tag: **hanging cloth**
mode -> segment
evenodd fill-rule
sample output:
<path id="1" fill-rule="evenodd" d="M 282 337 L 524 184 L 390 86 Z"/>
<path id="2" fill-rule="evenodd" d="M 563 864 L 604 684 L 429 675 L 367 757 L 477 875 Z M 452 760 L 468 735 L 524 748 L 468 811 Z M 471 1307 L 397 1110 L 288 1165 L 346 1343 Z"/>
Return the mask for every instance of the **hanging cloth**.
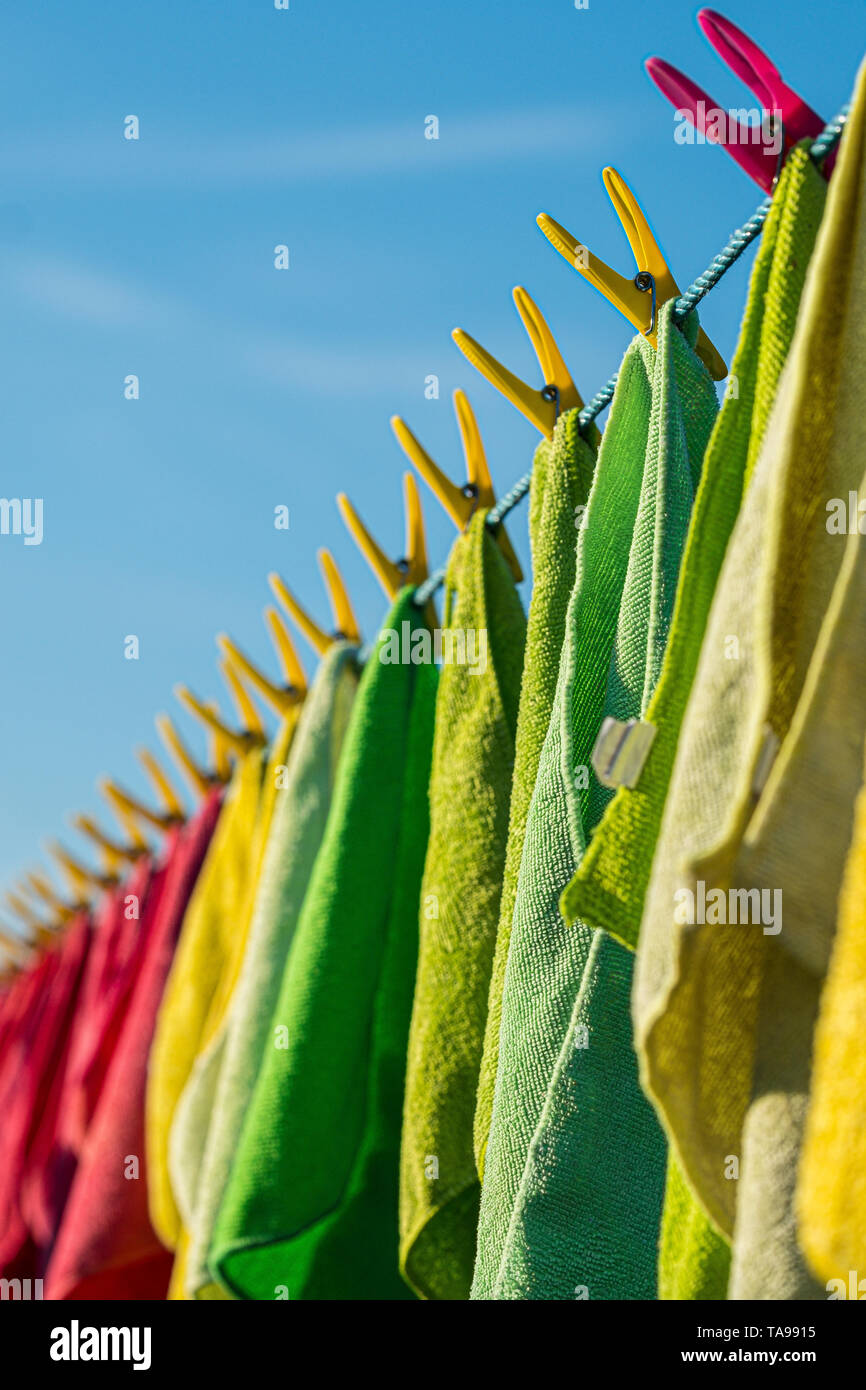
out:
<path id="1" fill-rule="evenodd" d="M 149 1218 L 145 1156 L 145 1101 L 147 1064 L 156 1020 L 180 927 L 219 814 L 223 790 L 214 788 L 193 817 L 170 841 L 164 886 L 156 910 L 145 911 L 139 926 L 143 937 L 141 961 L 124 1016 L 123 1024 L 85 1140 L 45 1279 L 45 1297 L 54 1300 L 123 1299 L 162 1300 L 166 1295 L 172 1259 L 157 1237 Z"/>
<path id="2" fill-rule="evenodd" d="M 866 785 L 858 796 L 852 842 L 846 863 L 836 933 L 828 975 L 821 998 L 815 1039 L 813 1073 L 797 1196 L 800 1239 L 809 1264 L 830 1295 L 862 1300 L 866 1289 L 866 1147 L 866 1088 L 862 1041 L 863 1020 L 866 1015 L 866 934 L 863 929 L 863 905 L 866 898 Z M 852 1291 L 850 1273 L 856 1271 Z"/>
<path id="3" fill-rule="evenodd" d="M 175 1111 L 203 1042 L 227 962 L 234 954 L 258 811 L 262 774 L 262 752 L 258 748 L 245 754 L 236 767 L 210 847 L 184 919 L 183 927 L 159 1012 L 148 1070 L 147 1107 L 147 1149 L 149 1197 L 153 1227 L 168 1250 L 176 1247 L 183 1227 L 171 1181 L 169 1162 L 170 1131 Z"/>
<path id="4" fill-rule="evenodd" d="M 278 788 L 285 776 L 285 765 L 297 723 L 299 708 L 295 705 L 281 721 L 265 760 L 254 819 L 249 829 L 243 882 L 239 882 L 231 913 L 231 930 L 226 943 L 218 985 L 210 1004 L 199 1047 L 172 1120 L 168 1151 L 169 1173 L 182 1224 L 169 1293 L 170 1300 L 186 1298 L 187 1268 L 192 1231 L 195 1227 L 199 1176 L 215 1101 L 215 1094 L 223 1059 L 229 1012 L 243 961 L 254 902 Z"/>
<path id="5" fill-rule="evenodd" d="M 43 998 L 37 998 L 21 1033 L 20 1070 L 3 1118 L 0 1158 L 3 1181 L 0 1191 L 0 1271 L 5 1276 L 37 1277 L 40 1273 L 38 1249 L 21 1207 L 22 1188 L 32 1179 L 32 1149 L 37 1148 L 40 1122 L 50 1104 L 54 1082 L 64 1058 L 91 939 L 90 915 L 83 911 L 64 927 L 60 941 L 52 948 L 53 961 L 42 977 Z"/>
<path id="6" fill-rule="evenodd" d="M 610 794 L 594 780 L 590 756 L 604 716 L 633 719 L 645 708 L 661 663 L 681 552 L 700 466 L 718 406 L 711 379 L 692 349 L 698 328 L 694 316 L 677 330 L 668 304 L 661 311 L 657 351 L 639 336 L 626 351 L 578 539 L 577 565 L 554 704 L 529 813 L 506 973 L 498 1070 L 482 1197 L 473 1298 L 654 1298 L 656 1253 L 665 1159 L 664 1141 L 637 1081 L 628 1008 L 632 956 L 607 933 L 563 924 L 558 903 Z"/>
<path id="7" fill-rule="evenodd" d="M 327 818 L 338 761 L 358 683 L 357 648 L 341 641 L 326 650 L 302 708 L 278 794 L 263 859 L 243 964 L 226 1023 L 224 1051 L 213 1101 L 210 1127 L 198 1181 L 186 1275 L 186 1296 L 217 1299 L 231 1296 L 214 1282 L 207 1260 L 214 1224 L 233 1162 L 245 1113 L 255 1084 L 294 931 Z"/>
<path id="8" fill-rule="evenodd" d="M 35 1243 L 40 1247 L 41 1274 L 59 1225 L 80 1152 L 118 1036 L 128 995 L 139 963 L 142 934 L 139 921 L 146 904 L 151 911 L 151 894 L 158 898 L 161 887 L 161 874 L 154 875 L 150 859 L 144 856 L 134 866 L 125 884 L 107 893 L 95 917 L 85 964 L 76 998 L 64 1055 L 57 1065 L 28 1162 L 28 1171 L 21 1186 L 21 1207 Z"/>
<path id="9" fill-rule="evenodd" d="M 210 1263 L 221 1282 L 240 1298 L 395 1300 L 408 1295 L 397 1267 L 397 1166 L 406 1048 L 417 947 L 418 894 L 427 836 L 426 800 L 437 670 L 429 661 L 430 633 L 408 587 L 400 592 L 364 669 L 344 743 L 325 832 L 287 958 L 280 991 L 213 1238 Z M 423 655 L 400 660 L 400 648 Z"/>
<path id="10" fill-rule="evenodd" d="M 575 576 L 577 531 L 586 505 L 593 474 L 598 438 L 596 430 L 588 440 L 581 434 L 577 408 L 559 417 L 552 440 L 541 440 L 534 455 L 529 503 L 529 529 L 533 561 L 533 585 L 527 624 L 525 656 L 518 715 L 506 856 L 474 1123 L 475 1156 L 479 1177 L 483 1179 L 483 1168 L 491 1117 L 498 1057 L 503 991 L 518 877 L 531 797 L 553 705 L 568 604 Z"/>
<path id="11" fill-rule="evenodd" d="M 758 459 L 726 553 L 683 726 L 641 928 L 634 1008 L 644 1081 L 658 1107 L 690 1182 L 717 1225 L 734 1240 L 730 1298 L 814 1298 L 827 1296 L 809 1275 L 796 1244 L 793 1185 L 809 1080 L 809 1051 L 820 983 L 832 934 L 844 853 L 849 842 L 863 740 L 855 689 L 841 719 L 832 759 L 811 786 L 802 774 L 814 761 L 804 730 L 821 745 L 835 688 L 832 665 L 850 680 L 851 662 L 837 614 L 851 604 L 857 624 L 857 558 L 845 559 L 845 541 L 828 529 L 828 500 L 858 497 L 864 440 L 862 398 L 866 377 L 862 277 L 866 256 L 866 230 L 862 213 L 866 75 L 863 68 L 805 286 L 795 336 Z M 848 831 L 829 853 L 828 836 L 842 825 Z M 842 766 L 837 752 L 846 742 L 857 750 Z M 804 895 L 803 877 L 811 863 L 813 876 Z"/>
<path id="12" fill-rule="evenodd" d="M 480 1192 L 473 1148 L 473 1123 L 505 857 L 515 737 L 526 622 L 511 573 L 486 525 L 487 511 L 477 511 L 452 548 L 447 569 L 442 671 L 437 701 L 433 763 L 429 789 L 431 825 L 421 899 L 419 961 L 409 1047 L 400 1173 L 400 1255 L 404 1277 L 422 1298 L 463 1299 L 469 1295 Z"/>
<path id="13" fill-rule="evenodd" d="M 764 228 L 752 275 L 747 305 L 725 399 L 708 446 L 682 566 L 670 636 L 660 677 L 645 716 L 657 731 L 637 786 L 619 788 L 592 836 L 585 857 L 563 897 L 564 916 L 606 929 L 632 949 L 637 943 L 640 919 L 683 717 L 722 560 L 761 443 L 794 332 L 803 285 L 826 201 L 827 182 L 808 156 L 807 142 L 790 152 Z M 729 1260 L 728 1244 L 696 1203 L 671 1154 L 659 1262 L 659 1296 L 664 1299 L 716 1299 L 725 1297 Z"/>

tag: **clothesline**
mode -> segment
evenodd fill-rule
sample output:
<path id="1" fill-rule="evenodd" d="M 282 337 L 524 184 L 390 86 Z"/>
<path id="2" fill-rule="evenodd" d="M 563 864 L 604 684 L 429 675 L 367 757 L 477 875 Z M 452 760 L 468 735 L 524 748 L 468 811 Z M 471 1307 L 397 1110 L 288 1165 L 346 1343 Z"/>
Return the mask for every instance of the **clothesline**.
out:
<path id="1" fill-rule="evenodd" d="M 772 204 L 772 196 L 767 196 L 748 220 L 732 234 L 723 250 L 715 256 L 707 268 L 675 302 L 674 320 L 680 323 L 715 286 L 762 230 Z M 850 102 L 846 102 L 811 145 L 809 153 L 818 162 L 831 152 L 840 139 L 850 111 Z M 506 492 L 489 512 L 488 525 L 494 528 L 529 492 L 532 474 L 530 469 Z M 617 377 L 615 372 L 606 384 L 579 412 L 581 428 L 591 423 L 610 402 L 614 394 Z M 422 607 L 445 581 L 446 568 L 443 564 L 417 589 L 414 602 Z"/>

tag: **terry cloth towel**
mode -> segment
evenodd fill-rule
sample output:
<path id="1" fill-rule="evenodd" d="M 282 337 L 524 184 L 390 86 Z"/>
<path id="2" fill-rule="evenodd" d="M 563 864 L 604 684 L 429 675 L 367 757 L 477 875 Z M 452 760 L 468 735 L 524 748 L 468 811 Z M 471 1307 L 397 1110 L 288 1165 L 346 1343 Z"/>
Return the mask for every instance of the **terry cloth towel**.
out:
<path id="1" fill-rule="evenodd" d="M 58 1064 L 28 1161 L 28 1173 L 21 1190 L 21 1208 L 36 1244 L 40 1247 L 40 1275 L 57 1231 L 79 1154 L 116 1042 L 128 994 L 138 965 L 141 942 L 140 919 L 144 904 L 160 892 L 160 875 L 154 879 L 151 861 L 144 857 L 136 863 L 126 883 L 107 894 L 97 913 L 62 1061 Z"/>
<path id="2" fill-rule="evenodd" d="M 862 1299 L 866 1291 L 866 1087 L 862 1040 L 863 1021 L 866 1016 L 866 939 L 863 904 L 866 899 L 866 789 L 862 787 L 858 798 L 853 838 L 846 864 L 835 940 L 827 979 L 821 998 L 816 1031 L 812 1083 L 797 1194 L 801 1243 L 813 1271 L 836 1297 Z M 852 1269 L 856 1273 L 852 1291 L 850 1277 Z"/>
<path id="3" fill-rule="evenodd" d="M 141 962 L 126 1009 L 122 1028 L 83 1147 L 46 1276 L 45 1297 L 51 1299 L 162 1300 L 166 1295 L 172 1258 L 159 1241 L 149 1220 L 145 1155 L 145 1099 L 147 1062 L 157 1015 L 181 923 L 216 821 L 222 797 L 221 788 L 210 792 L 193 819 L 170 839 L 163 891 L 156 912 L 145 912 L 139 925 L 143 937 Z"/>
<path id="4" fill-rule="evenodd" d="M 807 1090 L 813 1016 L 833 923 L 863 747 L 856 682 L 838 719 L 809 730 L 820 765 L 803 776 L 813 754 L 797 729 L 835 693 L 832 663 L 849 679 L 852 659 L 834 622 L 834 610 L 854 601 L 853 577 L 845 578 L 845 540 L 833 532 L 834 498 L 847 509 L 861 482 L 866 430 L 862 409 L 866 372 L 864 153 L 866 122 L 866 73 L 863 68 L 805 287 L 795 336 L 759 456 L 723 564 L 680 740 L 642 922 L 633 1007 L 643 1076 L 690 1180 L 712 1219 L 735 1241 L 730 1298 L 820 1298 L 796 1248 L 792 1188 Z M 775 766 L 764 787 L 767 765 L 781 743 Z"/>
<path id="5" fill-rule="evenodd" d="M 593 835 L 585 857 L 563 897 L 564 917 L 606 929 L 632 949 L 636 946 L 641 914 L 679 735 L 719 571 L 747 481 L 759 450 L 794 331 L 805 276 L 825 204 L 827 184 L 802 146 L 798 146 L 788 158 L 766 223 L 751 279 L 748 301 L 725 400 L 709 443 L 682 566 L 668 645 L 659 680 L 645 715 L 657 732 L 636 788 L 619 788 Z M 659 1263 L 660 1298 L 724 1298 L 728 1261 L 727 1244 L 688 1198 L 689 1188 L 681 1173 L 670 1172 Z"/>
<path id="6" fill-rule="evenodd" d="M 606 933 L 564 924 L 557 903 L 584 850 L 588 831 L 599 820 L 606 794 L 591 774 L 591 752 L 604 715 L 635 717 L 645 708 L 661 663 L 678 565 L 703 454 L 717 409 L 714 387 L 693 349 L 698 324 L 691 318 L 683 334 L 672 324 L 668 305 L 660 315 L 658 350 L 636 337 L 625 354 L 578 541 L 577 565 L 554 704 L 529 813 L 505 980 L 498 1074 L 483 1186 L 473 1298 L 491 1299 L 655 1298 L 657 1241 L 665 1164 L 664 1140 L 638 1084 L 627 1004 L 633 956 Z"/>
<path id="7" fill-rule="evenodd" d="M 567 609 L 575 575 L 577 532 L 589 494 L 598 440 L 595 430 L 589 440 L 581 435 L 576 408 L 559 417 L 552 440 L 542 440 L 534 455 L 529 504 L 529 529 L 533 561 L 533 589 L 528 614 L 525 655 L 518 716 L 505 866 L 474 1122 L 474 1140 L 477 1170 L 483 1180 L 483 1165 L 489 1131 L 498 1058 L 503 989 L 519 870 L 530 802 L 553 704 Z"/>
<path id="8" fill-rule="evenodd" d="M 199 878 L 188 908 L 160 1009 L 148 1068 L 147 1115 L 146 1122 L 149 1196 L 153 1226 L 166 1248 L 175 1249 L 182 1227 L 168 1166 L 170 1134 L 175 1111 L 197 1056 L 208 1036 L 208 1023 L 217 1002 L 228 962 L 233 956 L 240 925 L 240 906 L 244 897 L 259 803 L 262 772 L 262 752 L 256 748 L 245 755 L 236 768 Z"/>
<path id="9" fill-rule="evenodd" d="M 230 1296 L 215 1283 L 209 1271 L 208 1253 L 213 1227 L 233 1161 L 243 1120 L 256 1080 L 289 949 L 308 882 L 325 827 L 339 755 L 358 683 L 357 647 L 338 641 L 326 651 L 303 705 L 279 791 L 264 854 L 243 964 L 226 1023 L 224 1048 L 196 1196 L 186 1277 L 187 1297 L 224 1298 Z"/>
<path id="10" fill-rule="evenodd" d="M 473 1149 L 473 1123 L 505 857 L 514 750 L 526 622 L 513 578 L 480 510 L 453 546 L 447 569 L 442 671 L 437 701 L 433 761 L 429 792 L 431 821 L 421 900 L 419 960 L 409 1046 L 400 1175 L 400 1256 L 403 1275 L 420 1296 L 429 1299 L 466 1299 L 470 1288 L 480 1190 Z"/>
<path id="11" fill-rule="evenodd" d="M 0 1269 L 5 1274 L 32 1276 L 39 1274 L 37 1249 L 21 1208 L 22 1187 L 32 1178 L 32 1154 L 43 1116 L 49 1104 L 58 1069 L 62 1064 L 90 943 L 91 925 L 88 915 L 80 913 L 63 931 L 62 938 L 54 949 L 55 963 L 43 978 L 44 998 L 36 1000 L 22 1035 L 23 1056 L 9 1107 L 4 1112 L 0 1150 L 3 1206 L 0 1210 Z"/>
<path id="12" fill-rule="evenodd" d="M 406 1049 L 417 946 L 418 897 L 427 835 L 426 792 L 429 770 L 436 669 L 416 662 L 432 641 L 409 588 L 397 597 L 361 678 L 339 764 L 328 820 L 288 956 L 259 1071 L 214 1232 L 209 1263 L 214 1273 L 237 1296 L 258 1299 L 397 1299 L 408 1295 L 397 1268 L 397 1164 Z"/>
<path id="13" fill-rule="evenodd" d="M 27 1227 L 21 1215 L 18 1196 L 31 1100 L 32 1076 L 30 1058 L 41 1016 L 50 997 L 50 986 L 57 968 L 59 953 L 55 943 L 51 949 L 41 949 L 32 965 L 13 984 L 7 1006 L 10 1012 L 0 1064 L 0 1101 L 4 1122 L 0 1130 L 0 1277 L 36 1277 L 35 1248 L 27 1243 Z"/>
<path id="14" fill-rule="evenodd" d="M 196 1209 L 199 1175 L 215 1100 L 215 1093 L 223 1058 L 228 1016 L 244 957 L 263 853 L 279 788 L 286 775 L 285 763 L 296 727 L 299 707 L 295 705 L 281 722 L 268 753 L 262 777 L 255 816 L 247 846 L 243 879 L 237 881 L 235 898 L 223 904 L 232 928 L 228 933 L 220 977 L 201 1036 L 200 1047 L 174 1113 L 169 1140 L 169 1173 L 182 1224 L 168 1298 L 186 1298 L 187 1262 Z"/>

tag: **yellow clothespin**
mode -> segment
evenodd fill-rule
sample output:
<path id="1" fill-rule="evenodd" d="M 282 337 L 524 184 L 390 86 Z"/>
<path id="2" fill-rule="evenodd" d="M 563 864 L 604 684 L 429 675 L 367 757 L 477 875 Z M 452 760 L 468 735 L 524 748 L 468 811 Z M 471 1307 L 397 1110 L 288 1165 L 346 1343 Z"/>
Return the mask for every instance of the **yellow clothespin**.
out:
<path id="1" fill-rule="evenodd" d="M 401 418 L 393 415 L 391 424 L 400 446 L 428 484 L 459 530 L 464 531 L 477 508 L 490 509 L 496 501 L 484 448 L 474 413 L 464 391 L 457 389 L 453 398 L 460 431 L 467 473 L 467 483 L 462 487 L 453 484 L 442 472 Z M 520 582 L 523 577 L 521 568 L 502 522 L 495 531 L 496 539 L 516 581 Z"/>
<path id="2" fill-rule="evenodd" d="M 0 922 L 0 942 L 13 966 L 18 969 L 26 966 L 32 958 L 32 948 L 35 943 L 35 938 L 25 938 L 7 924 Z"/>
<path id="3" fill-rule="evenodd" d="M 413 475 L 407 471 L 404 475 L 404 503 L 406 522 L 406 555 L 398 561 L 390 560 L 367 529 L 345 494 L 337 494 L 337 503 L 344 521 L 352 536 L 380 583 L 387 597 L 393 600 L 406 585 L 419 586 L 428 576 L 428 567 L 424 521 L 417 484 Z M 426 610 L 428 624 L 435 628 L 437 619 L 431 599 Z"/>
<path id="4" fill-rule="evenodd" d="M 182 824 L 186 818 L 185 807 L 164 770 L 155 757 L 147 748 L 142 747 L 136 750 L 136 755 L 151 783 L 161 803 L 165 816 L 175 824 Z"/>
<path id="5" fill-rule="evenodd" d="M 304 700 L 307 688 L 305 673 L 296 652 L 288 629 L 277 610 L 268 605 L 263 612 L 279 660 L 284 684 L 277 685 L 261 672 L 226 634 L 218 634 L 217 642 L 224 656 L 243 672 L 281 718 Z"/>
<path id="6" fill-rule="evenodd" d="M 216 781 L 215 775 L 207 772 L 199 766 L 180 734 L 171 718 L 164 712 L 155 717 L 156 728 L 165 747 L 172 755 L 192 786 L 195 793 L 200 797 L 204 797 Z"/>
<path id="7" fill-rule="evenodd" d="M 34 928 L 43 934 L 42 938 L 47 939 L 57 924 L 64 924 L 73 918 L 86 904 L 79 902 L 69 904 L 59 896 L 51 883 L 42 873 L 28 872 L 23 878 L 28 891 L 50 908 L 53 915 L 53 922 L 47 922 L 37 916 L 29 905 L 17 894 L 7 893 L 6 900 Z"/>
<path id="8" fill-rule="evenodd" d="M 47 841 L 45 845 L 46 852 L 55 860 L 64 874 L 73 892 L 81 900 L 86 900 L 90 890 L 94 888 L 101 891 L 115 886 L 119 880 L 116 874 L 102 874 L 88 868 L 70 854 L 58 841 Z"/>
<path id="9" fill-rule="evenodd" d="M 86 836 L 102 849 L 108 865 L 132 864 L 146 852 L 142 844 L 122 844 L 109 837 L 92 817 L 82 814 L 76 814 L 70 817 L 70 824 L 77 830 Z"/>
<path id="10" fill-rule="evenodd" d="M 221 746 L 227 747 L 237 756 L 243 756 L 253 748 L 265 746 L 267 740 L 259 713 L 229 661 L 224 659 L 217 664 L 230 690 L 242 724 L 241 731 L 235 731 L 223 722 L 212 702 L 204 703 L 185 686 L 177 685 L 174 690 L 176 697 L 221 740 Z"/>
<path id="11" fill-rule="evenodd" d="M 232 769 L 232 749 L 221 728 L 211 728 L 211 756 L 213 764 L 213 774 L 216 781 L 222 785 L 227 784 L 231 777 Z M 212 698 L 205 705 L 208 711 L 215 715 L 219 716 L 220 710 L 218 702 Z"/>
<path id="12" fill-rule="evenodd" d="M 540 214 L 537 219 L 538 226 L 551 243 L 577 271 L 608 299 L 653 346 L 657 346 L 658 315 L 663 304 L 679 295 L 679 289 L 634 194 L 615 169 L 608 167 L 603 170 L 604 184 L 630 245 L 638 273 L 631 279 L 618 274 L 597 258 L 570 233 L 546 214 Z M 696 343 L 696 350 L 715 381 L 727 376 L 726 364 L 701 328 Z"/>
<path id="13" fill-rule="evenodd" d="M 51 932 L 51 925 L 38 915 L 25 898 L 19 893 L 11 889 L 4 893 L 4 901 L 17 918 L 21 920 L 30 931 L 36 934 Z M 62 904 L 63 912 L 61 916 L 60 907 L 50 904 L 53 911 L 57 912 L 59 920 L 66 920 L 74 914 Z M 25 878 L 29 880 L 29 875 Z"/>
<path id="14" fill-rule="evenodd" d="M 134 835 L 136 843 L 145 842 L 140 831 L 134 829 L 136 821 L 142 821 L 162 833 L 177 824 L 177 817 L 171 814 L 154 811 L 124 789 L 112 779 L 104 777 L 98 780 L 99 789 L 109 802 L 113 810 L 130 834 Z"/>
<path id="15" fill-rule="evenodd" d="M 547 438 L 552 438 L 558 415 L 574 407 L 581 409 L 584 403 L 573 381 L 547 323 L 537 306 L 523 287 L 517 286 L 512 292 L 514 302 L 526 330 L 542 371 L 544 385 L 540 388 L 533 388 L 512 373 L 461 328 L 453 329 L 452 337 L 459 349 L 474 367 Z"/>
<path id="16" fill-rule="evenodd" d="M 321 548 L 317 553 L 317 558 L 322 571 L 334 622 L 334 632 L 328 633 L 314 621 L 289 590 L 278 573 L 272 572 L 268 575 L 269 584 L 276 598 L 282 604 L 314 650 L 321 656 L 339 639 L 360 645 L 361 636 L 356 617 L 341 574 L 330 552 Z"/>

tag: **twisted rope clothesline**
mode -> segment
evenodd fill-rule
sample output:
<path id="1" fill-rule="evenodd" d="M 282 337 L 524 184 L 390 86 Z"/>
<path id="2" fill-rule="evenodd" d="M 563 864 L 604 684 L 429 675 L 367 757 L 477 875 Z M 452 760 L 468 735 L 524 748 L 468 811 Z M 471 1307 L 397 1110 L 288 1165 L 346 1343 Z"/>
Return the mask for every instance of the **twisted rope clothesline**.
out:
<path id="1" fill-rule="evenodd" d="M 674 309 L 674 318 L 679 324 L 715 286 L 761 231 L 770 209 L 772 198 L 768 195 L 746 222 L 732 234 L 723 250 L 715 256 L 707 268 L 677 300 Z M 817 163 L 831 152 L 840 139 L 850 111 L 850 103 L 845 103 L 833 120 L 829 122 L 810 147 L 810 155 Z M 532 470 L 528 470 L 499 500 L 488 514 L 487 523 L 493 529 L 519 503 L 529 490 Z M 608 382 L 579 412 L 580 427 L 588 426 L 610 402 L 614 394 L 617 377 L 615 372 Z M 444 582 L 447 567 L 441 566 L 418 588 L 413 602 L 422 607 Z"/>

